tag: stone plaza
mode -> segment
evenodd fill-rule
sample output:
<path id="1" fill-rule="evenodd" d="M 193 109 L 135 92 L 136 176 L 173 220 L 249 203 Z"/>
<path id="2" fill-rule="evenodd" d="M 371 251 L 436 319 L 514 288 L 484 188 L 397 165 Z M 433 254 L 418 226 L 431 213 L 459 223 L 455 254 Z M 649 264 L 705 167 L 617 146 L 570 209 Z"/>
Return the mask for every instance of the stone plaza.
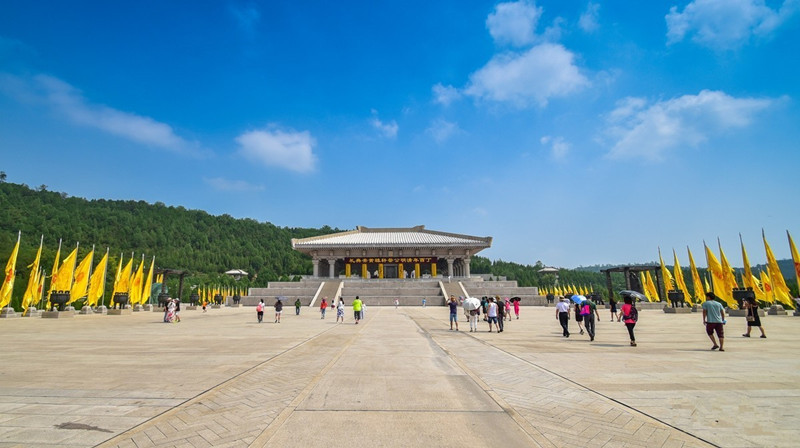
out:
<path id="1" fill-rule="evenodd" d="M 636 330 L 638 347 L 629 347 L 625 328 L 602 309 L 594 343 L 579 334 L 571 321 L 572 338 L 563 338 L 552 307 L 522 307 L 521 318 L 507 323 L 504 333 L 470 332 L 461 315 L 461 332 L 449 331 L 447 308 L 439 306 L 368 307 L 365 320 L 355 326 L 349 307 L 343 324 L 335 324 L 335 313 L 322 320 L 317 309 L 303 307 L 300 317 L 287 305 L 281 324 L 274 324 L 271 306 L 265 311 L 265 323 L 257 324 L 254 307 L 183 311 L 181 323 L 165 324 L 160 313 L 140 312 L 122 316 L 88 315 L 65 319 L 18 318 L 0 321 L 3 352 L 0 367 L 0 447 L 219 447 L 423 447 L 705 447 L 797 447 L 800 415 L 800 319 L 790 315 L 762 317 L 768 339 L 742 338 L 746 319 L 732 316 L 727 322 L 725 353 L 711 351 L 699 314 L 666 314 L 659 310 L 642 310 Z"/>

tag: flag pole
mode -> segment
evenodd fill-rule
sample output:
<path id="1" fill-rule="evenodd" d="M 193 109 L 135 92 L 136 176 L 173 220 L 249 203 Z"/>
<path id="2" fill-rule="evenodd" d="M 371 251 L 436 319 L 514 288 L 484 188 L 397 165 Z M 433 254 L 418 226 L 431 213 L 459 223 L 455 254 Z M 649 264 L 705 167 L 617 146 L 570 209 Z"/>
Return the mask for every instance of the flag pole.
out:
<path id="1" fill-rule="evenodd" d="M 106 258 L 106 262 L 103 277 L 102 283 L 101 284 L 103 289 L 103 293 L 99 296 L 100 306 L 104 306 L 104 298 L 106 283 L 107 277 L 108 259 L 109 251 L 109 247 L 107 247 Z"/>

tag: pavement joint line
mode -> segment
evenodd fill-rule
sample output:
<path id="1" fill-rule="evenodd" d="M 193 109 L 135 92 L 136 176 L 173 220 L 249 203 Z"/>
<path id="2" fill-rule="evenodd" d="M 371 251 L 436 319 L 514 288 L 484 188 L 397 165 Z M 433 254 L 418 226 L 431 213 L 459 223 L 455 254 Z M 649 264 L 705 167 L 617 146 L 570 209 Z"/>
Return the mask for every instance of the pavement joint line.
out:
<path id="1" fill-rule="evenodd" d="M 140 433 L 139 429 L 149 423 L 162 418 L 170 416 L 178 412 L 184 407 L 201 399 L 205 395 L 211 392 L 222 389 L 225 385 L 253 371 L 306 344 L 339 327 L 337 326 L 332 326 L 272 356 L 205 390 L 200 392 L 193 396 L 168 409 L 163 412 L 153 416 L 131 428 L 104 441 L 95 446 L 100 447 L 116 443 L 116 440 L 122 441 L 130 438 Z"/>
<path id="2" fill-rule="evenodd" d="M 535 427 L 526 419 L 520 415 L 497 393 L 474 372 L 463 363 L 455 354 L 451 352 L 438 342 L 429 331 L 421 326 L 415 317 L 408 316 L 425 336 L 435 344 L 455 362 L 483 391 L 492 398 L 503 411 L 503 413 L 507 414 L 534 443 L 543 446 L 554 448 L 558 446 Z"/>
<path id="3" fill-rule="evenodd" d="M 634 413 L 662 424 L 666 426 L 712 446 L 718 448 L 722 448 L 721 446 L 660 419 L 640 410 L 612 397 L 606 395 L 585 385 L 578 382 L 518 356 L 475 336 L 475 335 L 461 332 L 485 345 L 496 349 L 524 363 L 528 364 L 541 371 L 563 380 L 612 402 L 624 407 Z M 423 319 L 439 322 L 438 320 L 430 317 L 423 317 Z"/>
<path id="4" fill-rule="evenodd" d="M 367 320 L 362 320 L 363 326 L 355 333 L 351 335 L 348 342 L 344 344 L 337 354 L 321 369 L 295 397 L 270 423 L 249 445 L 251 447 L 258 447 L 269 446 L 270 441 L 295 411 L 298 406 L 306 399 L 319 382 L 339 360 L 342 356 L 353 344 L 357 338 L 368 325 Z M 339 325 L 332 327 L 337 329 Z"/>

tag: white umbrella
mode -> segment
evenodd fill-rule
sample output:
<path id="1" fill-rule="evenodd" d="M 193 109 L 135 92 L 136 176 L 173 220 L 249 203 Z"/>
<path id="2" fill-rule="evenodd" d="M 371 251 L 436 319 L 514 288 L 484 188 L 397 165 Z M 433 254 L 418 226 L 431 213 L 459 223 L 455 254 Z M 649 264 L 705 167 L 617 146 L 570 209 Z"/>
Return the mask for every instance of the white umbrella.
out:
<path id="1" fill-rule="evenodd" d="M 480 308 L 481 304 L 479 299 L 473 297 L 469 297 L 464 300 L 462 305 L 465 310 L 470 311 Z"/>

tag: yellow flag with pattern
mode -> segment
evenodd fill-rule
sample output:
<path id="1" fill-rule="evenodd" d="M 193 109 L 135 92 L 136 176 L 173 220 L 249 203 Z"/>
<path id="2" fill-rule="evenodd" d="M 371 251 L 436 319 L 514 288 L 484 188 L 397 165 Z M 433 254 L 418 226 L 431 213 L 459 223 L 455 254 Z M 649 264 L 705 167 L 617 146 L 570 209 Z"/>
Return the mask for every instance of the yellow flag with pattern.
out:
<path id="1" fill-rule="evenodd" d="M 11 303 L 16 271 L 16 263 L 19 250 L 21 235 L 21 231 L 18 235 L 18 239 L 6 264 L 4 279 L 1 287 L 0 288 L 0 309 L 7 307 Z"/>

